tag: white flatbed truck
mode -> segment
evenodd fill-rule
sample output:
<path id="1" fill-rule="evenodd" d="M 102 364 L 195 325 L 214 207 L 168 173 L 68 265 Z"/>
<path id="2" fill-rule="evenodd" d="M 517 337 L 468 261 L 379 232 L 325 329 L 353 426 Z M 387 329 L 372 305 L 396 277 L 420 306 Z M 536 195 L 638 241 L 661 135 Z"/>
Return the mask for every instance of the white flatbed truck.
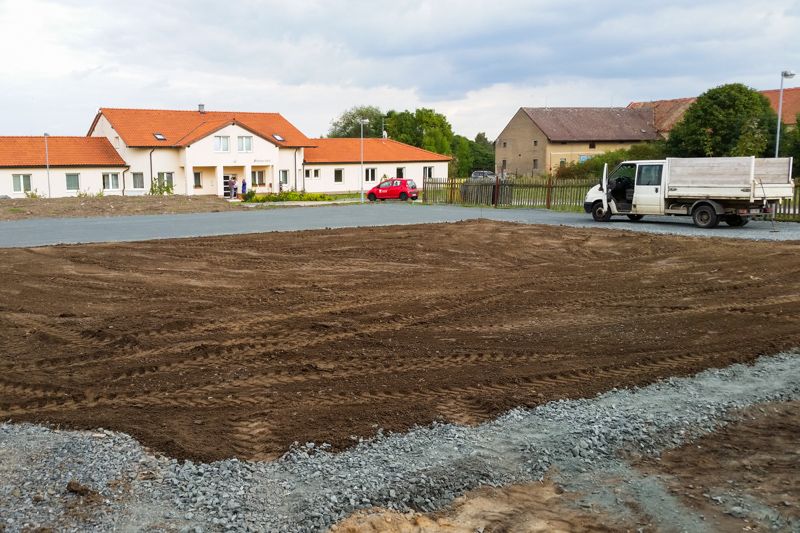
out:
<path id="1" fill-rule="evenodd" d="M 713 228 L 723 221 L 732 226 L 745 226 L 751 219 L 773 217 L 781 200 L 792 198 L 794 183 L 792 179 L 792 158 L 721 157 L 717 158 L 668 158 L 664 160 L 623 161 L 610 174 L 606 164 L 601 182 L 587 193 L 584 204 L 585 211 L 592 214 L 595 221 L 608 221 L 614 215 L 626 216 L 632 220 L 639 220 L 647 215 L 691 216 L 695 225 L 702 228 Z"/>

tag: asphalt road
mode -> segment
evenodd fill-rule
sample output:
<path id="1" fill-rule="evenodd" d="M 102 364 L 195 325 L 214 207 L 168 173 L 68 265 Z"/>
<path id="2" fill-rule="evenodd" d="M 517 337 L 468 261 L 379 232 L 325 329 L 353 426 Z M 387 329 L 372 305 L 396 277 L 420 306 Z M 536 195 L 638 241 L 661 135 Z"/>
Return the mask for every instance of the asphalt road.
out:
<path id="1" fill-rule="evenodd" d="M 480 218 L 534 224 L 562 225 L 629 230 L 654 233 L 770 240 L 800 240 L 800 223 L 777 223 L 775 232 L 770 222 L 752 222 L 744 228 L 731 228 L 723 224 L 711 231 L 695 228 L 688 217 L 649 217 L 636 223 L 620 218 L 607 223 L 595 223 L 587 213 L 557 212 L 540 209 L 500 209 L 467 207 L 444 205 L 430 206 L 400 203 L 382 203 L 378 204 L 328 206 L 211 213 L 83 218 L 39 219 L 0 222 L 0 248 L 41 246 L 59 244 L 130 241 L 267 232 L 365 226 L 400 225 L 423 223 L 451 222 Z"/>

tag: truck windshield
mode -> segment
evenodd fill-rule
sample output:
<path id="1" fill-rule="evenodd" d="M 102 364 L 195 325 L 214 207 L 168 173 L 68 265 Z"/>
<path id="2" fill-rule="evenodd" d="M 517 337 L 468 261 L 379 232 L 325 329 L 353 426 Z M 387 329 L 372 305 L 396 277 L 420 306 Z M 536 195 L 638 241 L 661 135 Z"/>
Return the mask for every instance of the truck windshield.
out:
<path id="1" fill-rule="evenodd" d="M 634 179 L 636 171 L 636 165 L 633 163 L 622 163 L 615 168 L 608 176 L 608 180 L 610 181 L 614 179 L 625 178 Z"/>

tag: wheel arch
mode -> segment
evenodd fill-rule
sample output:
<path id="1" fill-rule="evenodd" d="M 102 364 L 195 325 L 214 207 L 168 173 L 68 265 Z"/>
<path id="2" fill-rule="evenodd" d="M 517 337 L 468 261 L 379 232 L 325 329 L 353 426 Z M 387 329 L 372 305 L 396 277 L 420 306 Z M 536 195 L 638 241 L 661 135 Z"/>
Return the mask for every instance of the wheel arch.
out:
<path id="1" fill-rule="evenodd" d="M 703 205 L 707 205 L 714 209 L 715 213 L 720 216 L 725 214 L 725 210 L 723 206 L 719 203 L 713 200 L 707 199 L 702 199 L 704 200 L 699 200 L 693 203 L 688 213 L 691 214 L 699 207 Z"/>

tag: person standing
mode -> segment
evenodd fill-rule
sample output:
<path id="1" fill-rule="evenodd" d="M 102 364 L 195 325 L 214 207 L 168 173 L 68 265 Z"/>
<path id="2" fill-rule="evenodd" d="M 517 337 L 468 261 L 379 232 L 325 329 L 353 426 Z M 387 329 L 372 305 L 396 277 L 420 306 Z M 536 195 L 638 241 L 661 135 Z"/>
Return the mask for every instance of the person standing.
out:
<path id="1" fill-rule="evenodd" d="M 237 179 L 234 175 L 231 179 L 230 185 L 230 189 L 231 199 L 233 199 L 237 198 L 237 191 L 238 187 L 237 183 Z"/>
<path id="2" fill-rule="evenodd" d="M 247 191 L 247 188 L 246 177 L 244 177 L 242 178 L 241 187 L 241 193 L 242 197 L 244 197 Z"/>

